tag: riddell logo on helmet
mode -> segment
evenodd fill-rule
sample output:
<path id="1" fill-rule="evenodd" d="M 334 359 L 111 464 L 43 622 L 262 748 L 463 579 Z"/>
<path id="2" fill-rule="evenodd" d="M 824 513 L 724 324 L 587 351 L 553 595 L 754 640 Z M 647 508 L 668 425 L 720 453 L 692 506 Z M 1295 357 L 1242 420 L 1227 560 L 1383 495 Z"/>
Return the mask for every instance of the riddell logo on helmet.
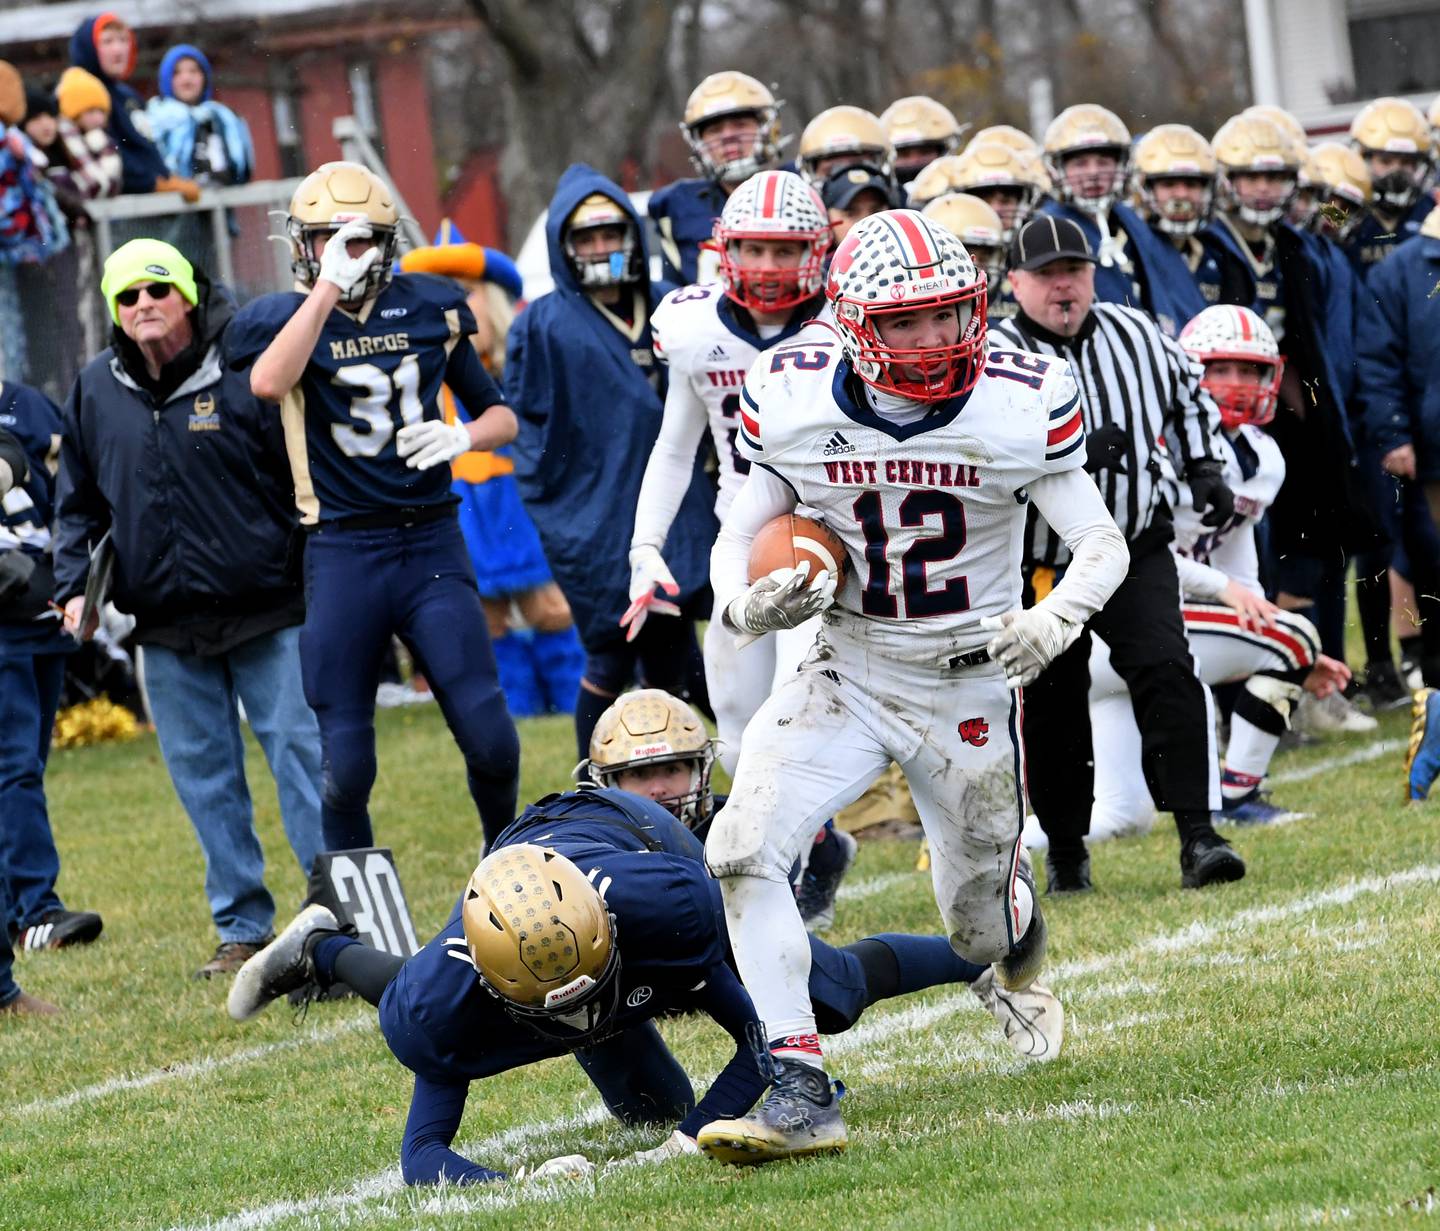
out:
<path id="1" fill-rule="evenodd" d="M 589 976 L 582 974 L 569 984 L 563 987 L 549 991 L 545 996 L 544 1005 L 548 1009 L 566 1004 L 595 985 L 595 980 Z"/>
<path id="2" fill-rule="evenodd" d="M 661 742 L 635 748 L 632 752 L 632 758 L 637 758 L 670 754 L 674 751 L 668 743 Z"/>

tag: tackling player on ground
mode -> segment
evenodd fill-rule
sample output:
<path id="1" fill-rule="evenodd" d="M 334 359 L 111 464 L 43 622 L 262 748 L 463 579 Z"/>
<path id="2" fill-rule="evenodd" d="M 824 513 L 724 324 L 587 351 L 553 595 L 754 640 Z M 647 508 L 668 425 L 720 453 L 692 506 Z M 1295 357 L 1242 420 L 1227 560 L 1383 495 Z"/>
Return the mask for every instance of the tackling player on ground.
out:
<path id="1" fill-rule="evenodd" d="M 1019 840 L 1023 821 L 1019 689 L 1071 643 L 1124 577 L 1128 556 L 1124 541 L 1085 471 L 1079 394 L 1064 361 L 986 348 L 985 283 L 958 238 L 916 212 L 897 209 L 865 219 L 843 240 L 831 263 L 827 291 L 835 322 L 822 318 L 756 362 L 742 394 L 741 450 L 754 464 L 711 556 L 717 618 L 737 633 L 764 634 L 826 611 L 821 633 L 800 671 L 777 689 L 746 729 L 733 793 L 707 840 L 707 861 L 721 881 L 736 963 L 766 1027 L 776 1074 L 769 1097 L 754 1114 L 702 1130 L 700 1145 L 723 1160 L 751 1162 L 845 1147 L 845 1130 L 823 1061 L 807 984 L 809 948 L 786 878 L 794 858 L 821 819 L 856 799 L 893 758 L 903 768 L 931 846 L 937 900 L 953 947 L 971 962 L 996 963 L 996 980 L 1011 991 L 1032 985 L 1044 961 L 1045 927 Z M 834 578 L 781 569 L 746 587 L 751 540 L 766 523 L 804 502 L 845 542 L 855 567 L 836 600 Z M 1073 549 L 1075 561 L 1045 601 L 1021 612 L 1020 547 L 1030 499 Z"/>
<path id="2" fill-rule="evenodd" d="M 406 643 L 424 670 L 465 759 L 468 783 L 488 839 L 514 818 L 520 746 L 501 691 L 471 561 L 458 525 L 449 463 L 471 449 L 490 450 L 515 439 L 517 421 L 466 339 L 477 327 L 459 284 L 427 274 L 392 274 L 398 215 L 385 183 L 358 163 L 326 163 L 303 181 L 292 199 L 288 225 L 299 291 L 263 296 L 243 308 L 230 328 L 230 357 L 236 367 L 250 366 L 254 394 L 280 404 L 302 525 L 309 532 L 304 559 L 307 614 L 300 645 L 306 697 L 319 720 L 324 759 L 322 818 L 327 850 L 352 849 L 373 843 L 367 802 L 375 776 L 374 706 L 382 659 L 393 633 Z M 441 383 L 450 387 L 473 421 L 446 425 L 440 403 Z"/>

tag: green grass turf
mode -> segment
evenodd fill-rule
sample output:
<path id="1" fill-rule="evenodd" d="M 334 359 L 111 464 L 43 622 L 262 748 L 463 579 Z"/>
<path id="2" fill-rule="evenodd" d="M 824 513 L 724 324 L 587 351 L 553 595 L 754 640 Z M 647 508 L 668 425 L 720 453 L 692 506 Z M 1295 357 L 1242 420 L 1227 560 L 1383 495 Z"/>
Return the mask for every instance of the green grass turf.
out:
<path id="1" fill-rule="evenodd" d="M 3 1021 L 0 1048 L 6 1109 L 0 1117 L 0 1228 L 36 1231 L 217 1225 L 231 1228 L 440 1227 L 883 1228 L 1412 1226 L 1440 1220 L 1440 982 L 1434 970 L 1440 939 L 1440 829 L 1434 809 L 1403 807 L 1399 751 L 1276 787 L 1276 800 L 1313 813 L 1307 821 L 1232 834 L 1251 871 L 1243 882 L 1198 894 L 1180 891 L 1173 829 L 1095 848 L 1096 894 L 1049 903 L 1052 982 L 1070 1013 L 1065 1055 L 1052 1065 L 1022 1068 L 965 989 L 941 989 L 876 1008 L 833 1048 L 833 1070 L 847 1082 L 851 1148 L 845 1156 L 745 1171 L 691 1158 L 656 1169 L 612 1170 L 585 1181 L 425 1192 L 400 1188 L 395 1165 L 410 1089 L 363 1004 L 316 1005 L 298 1026 L 282 1005 L 239 1027 L 224 1015 L 226 985 L 189 979 L 213 947 L 198 850 L 150 735 L 130 744 L 56 753 L 48 782 L 67 904 L 105 913 L 105 938 L 91 948 L 21 957 L 22 985 L 64 1006 L 62 1019 Z M 439 926 L 475 859 L 480 836 L 458 755 L 433 707 L 381 714 L 374 816 L 378 840 L 394 848 L 419 932 Z M 475 1086 L 458 1146 L 481 1162 L 508 1169 L 576 1151 L 602 1161 L 657 1142 L 664 1133 L 624 1130 L 605 1118 L 578 1067 L 564 1059 Z M 895 841 L 863 843 L 832 939 L 938 926 L 927 876 L 913 873 L 915 846 Z M 270 779 L 252 742 L 250 777 L 282 923 L 298 904 L 304 886 L 281 832 Z M 575 752 L 568 720 L 522 723 L 525 798 L 567 786 Z M 663 1029 L 698 1080 L 724 1064 L 729 1042 L 705 1021 L 677 1020 Z M 1281 755 L 1280 774 L 1404 735 L 1405 715 L 1390 714 L 1380 732 Z"/>

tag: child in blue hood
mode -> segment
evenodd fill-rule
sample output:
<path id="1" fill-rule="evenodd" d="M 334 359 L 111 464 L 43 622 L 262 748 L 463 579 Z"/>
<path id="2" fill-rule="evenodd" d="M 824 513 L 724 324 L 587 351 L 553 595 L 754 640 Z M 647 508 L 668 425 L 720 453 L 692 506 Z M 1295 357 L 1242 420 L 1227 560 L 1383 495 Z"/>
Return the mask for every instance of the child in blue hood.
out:
<path id="1" fill-rule="evenodd" d="M 251 136 L 246 123 L 229 108 L 213 99 L 213 71 L 207 56 L 196 46 L 181 44 L 167 50 L 158 73 L 159 96 L 149 100 L 147 111 L 156 144 L 172 174 L 207 184 L 226 185 L 248 182 L 253 176 L 255 162 Z"/>

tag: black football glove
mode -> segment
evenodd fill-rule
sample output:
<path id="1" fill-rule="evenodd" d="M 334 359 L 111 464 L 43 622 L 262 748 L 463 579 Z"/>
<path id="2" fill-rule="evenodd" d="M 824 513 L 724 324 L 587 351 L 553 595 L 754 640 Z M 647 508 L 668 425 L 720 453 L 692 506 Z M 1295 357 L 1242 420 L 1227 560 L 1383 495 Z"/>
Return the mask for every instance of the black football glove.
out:
<path id="1" fill-rule="evenodd" d="M 1193 498 L 1193 511 L 1203 513 L 1202 524 L 1209 527 L 1221 526 L 1234 513 L 1234 495 L 1224 481 L 1221 472 L 1221 463 L 1212 461 L 1196 462 L 1189 467 L 1185 476 Z"/>
<path id="2" fill-rule="evenodd" d="M 1086 435 L 1086 460 L 1084 469 L 1092 473 L 1107 469 L 1113 469 L 1123 474 L 1126 469 L 1126 447 L 1129 435 L 1120 425 L 1110 424 Z"/>

